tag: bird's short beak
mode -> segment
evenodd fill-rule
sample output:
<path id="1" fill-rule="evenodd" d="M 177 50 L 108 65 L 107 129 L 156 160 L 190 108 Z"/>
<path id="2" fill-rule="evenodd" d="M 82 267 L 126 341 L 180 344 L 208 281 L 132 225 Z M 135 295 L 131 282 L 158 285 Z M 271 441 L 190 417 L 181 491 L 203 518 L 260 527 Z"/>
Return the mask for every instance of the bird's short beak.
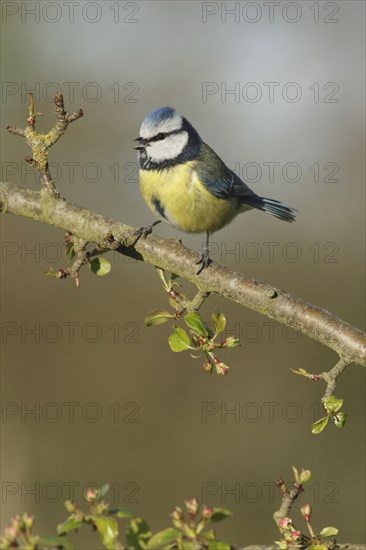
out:
<path id="1" fill-rule="evenodd" d="M 133 140 L 139 142 L 139 145 L 138 145 L 133 148 L 137 150 L 141 150 L 145 149 L 147 143 L 145 139 L 141 137 L 139 137 Z"/>

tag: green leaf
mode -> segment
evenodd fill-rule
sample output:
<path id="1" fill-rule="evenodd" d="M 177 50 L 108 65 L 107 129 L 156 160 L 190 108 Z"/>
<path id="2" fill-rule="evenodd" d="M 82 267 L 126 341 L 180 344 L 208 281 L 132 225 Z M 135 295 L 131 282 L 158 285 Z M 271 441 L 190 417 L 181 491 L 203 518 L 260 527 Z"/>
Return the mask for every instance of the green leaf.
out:
<path id="1" fill-rule="evenodd" d="M 64 503 L 64 505 L 67 511 L 71 513 L 74 513 L 75 511 L 75 504 L 74 502 L 70 500 L 66 500 Z"/>
<path id="2" fill-rule="evenodd" d="M 171 335 L 170 335 L 168 340 L 171 350 L 175 352 L 180 352 L 189 349 L 194 349 L 190 345 L 190 341 L 188 336 L 184 329 L 180 328 L 181 327 L 176 327 Z"/>
<path id="3" fill-rule="evenodd" d="M 319 434 L 323 431 L 327 424 L 329 419 L 329 417 L 328 416 L 320 419 L 311 425 L 311 432 L 314 434 Z"/>
<path id="4" fill-rule="evenodd" d="M 158 548 L 164 549 L 166 545 L 176 541 L 180 532 L 173 528 L 168 528 L 164 530 L 159 532 L 152 536 L 147 545 L 147 549 L 151 550 L 155 550 Z"/>
<path id="5" fill-rule="evenodd" d="M 216 541 L 210 541 L 208 546 L 208 550 L 231 550 L 231 548 L 232 548 L 230 544 L 215 540 Z"/>
<path id="6" fill-rule="evenodd" d="M 295 482 L 299 484 L 300 484 L 300 477 L 298 471 L 298 469 L 294 466 L 292 466 L 292 469 L 294 474 Z"/>
<path id="7" fill-rule="evenodd" d="M 185 315 L 184 319 L 189 328 L 190 328 L 201 336 L 203 337 L 207 337 L 208 336 L 208 332 L 201 318 L 198 313 L 194 312 L 192 312 Z"/>
<path id="8" fill-rule="evenodd" d="M 92 272 L 97 275 L 100 276 L 104 276 L 108 274 L 111 270 L 111 264 L 106 258 L 98 256 L 100 257 L 94 258 L 95 259 L 89 261 L 89 266 Z"/>
<path id="9" fill-rule="evenodd" d="M 108 515 L 109 515 L 120 518 L 129 518 L 133 517 L 134 514 L 132 512 L 125 508 L 115 508 L 117 509 L 112 509 L 108 511 Z"/>
<path id="10" fill-rule="evenodd" d="M 302 469 L 300 475 L 300 483 L 303 484 L 307 482 L 311 479 L 311 472 L 310 470 L 306 470 Z"/>
<path id="11" fill-rule="evenodd" d="M 215 536 L 216 534 L 215 529 L 210 529 L 200 534 L 200 538 L 205 540 L 206 541 L 211 541 L 215 540 Z"/>
<path id="12" fill-rule="evenodd" d="M 208 531 L 202 532 L 205 527 L 207 527 L 206 520 L 201 520 L 196 527 L 196 534 L 199 535 L 200 541 L 201 539 L 208 542 L 211 540 L 215 540 L 215 529 L 209 529 Z"/>
<path id="13" fill-rule="evenodd" d="M 108 550 L 115 550 L 115 544 L 118 534 L 118 526 L 117 522 L 114 518 L 102 517 L 94 517 L 94 521 L 98 531 L 101 537 L 104 547 Z"/>
<path id="14" fill-rule="evenodd" d="M 215 310 L 212 315 L 212 319 L 214 328 L 216 334 L 218 334 L 224 331 L 226 326 L 226 319 L 224 314 L 219 312 L 220 311 Z"/>
<path id="15" fill-rule="evenodd" d="M 75 516 L 70 516 L 66 521 L 62 523 L 57 526 L 57 535 L 61 535 L 70 531 L 78 529 L 83 523 L 83 519 L 79 517 Z"/>
<path id="16" fill-rule="evenodd" d="M 69 540 L 62 536 L 59 537 L 55 536 L 42 536 L 38 538 L 37 539 L 37 547 L 39 546 L 43 546 L 51 548 L 62 548 L 66 550 L 73 550 L 73 547 Z"/>
<path id="17" fill-rule="evenodd" d="M 186 523 L 185 523 L 182 528 L 183 531 L 185 536 L 190 539 L 194 539 L 196 535 L 195 529 L 196 528 L 192 527 Z"/>
<path id="18" fill-rule="evenodd" d="M 156 268 L 158 275 L 162 281 L 165 287 L 167 288 L 167 284 L 165 278 L 165 274 L 163 269 L 156 267 Z"/>
<path id="19" fill-rule="evenodd" d="M 208 522 L 209 523 L 215 523 L 223 520 L 227 518 L 228 517 L 233 515 L 231 511 L 225 508 L 213 508 L 213 513 Z"/>
<path id="20" fill-rule="evenodd" d="M 311 545 L 306 548 L 306 550 L 328 550 L 327 546 L 323 545 Z"/>
<path id="21" fill-rule="evenodd" d="M 333 418 L 334 418 L 334 423 L 337 428 L 343 428 L 347 418 L 347 414 L 343 412 L 342 412 L 335 414 Z"/>
<path id="22" fill-rule="evenodd" d="M 74 257 L 76 255 L 73 242 L 69 242 L 66 246 L 66 256 L 69 261 L 71 261 Z"/>
<path id="23" fill-rule="evenodd" d="M 101 488 L 99 493 L 98 491 L 98 499 L 100 499 L 104 496 L 106 495 L 109 490 L 110 486 L 109 484 L 103 484 Z"/>
<path id="24" fill-rule="evenodd" d="M 126 532 L 126 540 L 128 547 L 131 547 L 135 550 L 146 550 L 148 542 L 152 535 L 151 531 L 147 523 L 141 518 L 133 518 L 129 523 Z"/>
<path id="25" fill-rule="evenodd" d="M 296 374 L 304 376 L 310 378 L 313 376 L 310 374 L 304 369 L 303 368 L 295 369 L 290 368 L 291 371 Z"/>
<path id="26" fill-rule="evenodd" d="M 173 318 L 174 320 L 175 316 L 174 315 L 165 310 L 154 310 L 146 314 L 144 321 L 147 326 L 159 325 L 164 323 Z"/>
<path id="27" fill-rule="evenodd" d="M 339 531 L 338 530 L 337 528 L 333 527 L 324 527 L 320 533 L 320 536 L 329 537 L 331 537 L 337 535 Z"/>
<path id="28" fill-rule="evenodd" d="M 325 527 L 319 533 L 321 537 L 334 537 L 334 535 L 338 535 L 338 529 L 335 527 Z"/>
<path id="29" fill-rule="evenodd" d="M 47 276 L 58 278 L 60 278 L 60 271 L 54 272 L 51 266 L 50 267 L 48 271 L 44 271 L 44 274 Z"/>
<path id="30" fill-rule="evenodd" d="M 332 413 L 336 412 L 342 407 L 344 399 L 339 399 L 334 396 L 328 396 L 324 401 L 324 406 L 327 411 L 328 412 Z"/>

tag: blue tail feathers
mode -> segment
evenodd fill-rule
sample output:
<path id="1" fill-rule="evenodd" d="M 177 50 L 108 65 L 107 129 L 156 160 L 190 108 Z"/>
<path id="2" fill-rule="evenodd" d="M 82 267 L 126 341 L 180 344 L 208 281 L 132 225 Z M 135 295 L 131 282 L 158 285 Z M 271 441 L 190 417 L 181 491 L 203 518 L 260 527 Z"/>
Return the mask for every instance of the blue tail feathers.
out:
<path id="1" fill-rule="evenodd" d="M 247 205 L 260 210 L 268 212 L 279 219 L 290 222 L 294 222 L 296 218 L 295 214 L 296 210 L 287 206 L 281 202 L 276 200 L 257 196 L 252 197 L 245 197 L 245 201 L 242 201 Z"/>

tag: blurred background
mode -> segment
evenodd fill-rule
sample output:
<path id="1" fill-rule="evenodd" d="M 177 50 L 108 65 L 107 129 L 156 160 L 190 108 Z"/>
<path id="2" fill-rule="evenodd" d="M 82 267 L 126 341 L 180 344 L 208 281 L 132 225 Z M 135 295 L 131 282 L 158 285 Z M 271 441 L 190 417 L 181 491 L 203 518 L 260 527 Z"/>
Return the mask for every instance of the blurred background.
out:
<path id="1" fill-rule="evenodd" d="M 112 272 L 102 279 L 83 269 L 79 293 L 71 280 L 61 281 L 43 275 L 46 270 L 67 267 L 61 230 L 10 215 L 2 217 L 2 528 L 12 516 L 25 510 L 37 516 L 37 532 L 49 535 L 66 515 L 62 502 L 71 497 L 81 504 L 86 486 L 111 483 L 110 504 L 124 506 L 144 517 L 154 531 L 168 526 L 171 509 L 193 495 L 210 506 L 227 506 L 235 515 L 218 527 L 219 538 L 235 544 L 269 543 L 279 537 L 272 516 L 281 499 L 272 485 L 280 477 L 291 481 L 291 465 L 312 469 L 313 477 L 301 502 L 313 504 L 315 529 L 334 524 L 340 530 L 339 541 L 364 542 L 365 374 L 359 366 L 350 366 L 339 381 L 336 395 L 343 398 L 348 418 L 344 431 L 330 426 L 319 437 L 310 434 L 310 426 L 321 414 L 318 404 L 324 388 L 292 374 L 289 368 L 304 368 L 312 372 L 328 371 L 337 359 L 333 352 L 261 316 L 216 297 L 209 298 L 201 313 L 208 321 L 215 306 L 227 315 L 227 330 L 241 339 L 241 348 L 221 351 L 220 358 L 232 367 L 226 377 L 205 374 L 200 360 L 171 352 L 166 341 L 172 326 L 144 327 L 143 319 L 148 310 L 168 308 L 166 295 L 153 267 L 111 254 Z M 137 228 L 153 220 L 138 189 L 136 156 L 132 146 L 143 118 L 153 107 L 172 105 L 191 121 L 203 138 L 259 194 L 281 200 L 299 210 L 297 223 L 291 225 L 259 212 L 242 216 L 214 236 L 212 258 L 234 270 L 272 284 L 331 311 L 360 329 L 364 324 L 364 4 L 360 2 L 158 2 L 2 2 L 2 180 L 38 190 L 35 174 L 22 160 L 29 152 L 25 141 L 4 131 L 5 123 L 25 126 L 29 90 L 33 92 L 40 112 L 36 128 L 46 132 L 54 122 L 52 98 L 61 88 L 68 111 L 83 108 L 85 114 L 50 151 L 51 169 L 60 191 L 67 199 Z M 203 236 L 188 236 L 162 224 L 154 233 L 182 239 L 184 244 L 200 252 Z M 76 539 L 78 548 L 95 549 L 95 535 L 86 533 Z M 181 280 L 187 293 L 194 290 Z"/>

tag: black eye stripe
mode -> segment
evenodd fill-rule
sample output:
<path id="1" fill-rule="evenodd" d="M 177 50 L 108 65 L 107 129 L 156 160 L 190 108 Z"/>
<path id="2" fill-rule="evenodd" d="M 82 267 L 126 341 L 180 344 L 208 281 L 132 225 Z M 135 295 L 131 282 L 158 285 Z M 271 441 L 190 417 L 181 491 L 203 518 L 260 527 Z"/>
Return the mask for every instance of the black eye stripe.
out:
<path id="1" fill-rule="evenodd" d="M 157 141 L 159 141 L 165 139 L 168 134 L 164 133 L 160 133 L 158 134 L 152 138 L 151 137 L 150 142 Z"/>
<path id="2" fill-rule="evenodd" d="M 160 141 L 171 135 L 175 135 L 176 134 L 181 133 L 182 130 L 181 129 L 177 129 L 170 132 L 161 132 L 151 138 L 146 140 L 147 143 L 156 142 L 156 141 Z"/>

